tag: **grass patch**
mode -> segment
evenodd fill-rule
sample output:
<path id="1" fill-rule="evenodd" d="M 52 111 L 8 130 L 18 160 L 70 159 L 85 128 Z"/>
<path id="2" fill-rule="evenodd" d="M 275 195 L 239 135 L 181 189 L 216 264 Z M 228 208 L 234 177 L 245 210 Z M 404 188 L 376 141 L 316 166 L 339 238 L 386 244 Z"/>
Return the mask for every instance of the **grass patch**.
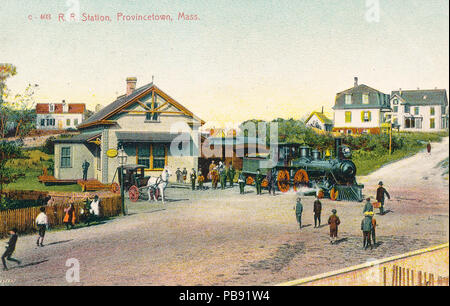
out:
<path id="1" fill-rule="evenodd" d="M 45 166 L 49 170 L 49 174 L 53 174 L 52 172 L 54 163 L 53 156 L 45 153 L 39 150 L 34 149 L 32 150 L 25 150 L 24 155 L 28 158 L 24 159 L 15 159 L 7 162 L 7 166 L 21 171 L 26 175 L 15 182 L 7 185 L 3 188 L 11 190 L 25 190 L 50 191 L 81 192 L 81 188 L 78 184 L 58 185 L 51 185 L 47 186 L 38 181 L 37 177 L 42 174 L 42 170 Z"/>
<path id="2" fill-rule="evenodd" d="M 362 176 L 367 175 L 387 164 L 412 156 L 425 149 L 428 141 L 435 142 L 440 142 L 443 137 L 448 137 L 448 131 L 443 132 L 433 133 L 413 133 L 407 132 L 396 133 L 392 136 L 395 137 L 397 143 L 401 143 L 401 145 L 389 155 L 389 151 L 384 148 L 377 147 L 374 151 L 366 151 L 364 147 L 359 150 L 354 151 L 353 157 L 352 159 L 357 168 L 357 175 Z"/>

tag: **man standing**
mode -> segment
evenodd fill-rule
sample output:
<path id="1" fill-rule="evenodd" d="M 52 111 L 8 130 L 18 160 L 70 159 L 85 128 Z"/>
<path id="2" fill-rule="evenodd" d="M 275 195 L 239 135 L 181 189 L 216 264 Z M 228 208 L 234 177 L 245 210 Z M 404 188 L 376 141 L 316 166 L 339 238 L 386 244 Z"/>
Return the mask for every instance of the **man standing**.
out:
<path id="1" fill-rule="evenodd" d="M 373 214 L 374 213 L 369 211 L 364 214 L 365 215 L 361 223 L 361 229 L 363 233 L 363 248 L 366 249 L 370 246 L 371 250 L 373 248 L 371 242 L 372 223 L 372 218 Z"/>
<path id="2" fill-rule="evenodd" d="M 230 164 L 228 171 L 228 178 L 230 182 L 230 186 L 233 187 L 233 183 L 235 175 L 235 173 L 236 173 L 234 168 L 232 164 Z"/>
<path id="3" fill-rule="evenodd" d="M 226 186 L 226 170 L 224 164 L 221 162 L 219 162 L 219 175 L 221 187 L 222 190 L 224 190 Z"/>
<path id="4" fill-rule="evenodd" d="M 180 168 L 177 168 L 176 172 L 174 173 L 176 173 L 176 177 L 177 183 L 182 183 L 182 179 L 180 178 L 182 178 L 182 174 Z"/>
<path id="5" fill-rule="evenodd" d="M 263 180 L 263 175 L 262 177 L 261 172 L 259 168 L 257 171 L 257 173 L 255 178 L 255 182 L 256 190 L 258 195 L 261 195 L 262 193 L 261 185 Z"/>
<path id="6" fill-rule="evenodd" d="M 186 183 L 187 175 L 187 171 L 185 167 L 184 167 L 182 172 L 183 182 L 184 183 Z"/>
<path id="7" fill-rule="evenodd" d="M 430 141 L 428 141 L 427 146 L 427 151 L 430 155 L 431 153 L 431 145 Z"/>
<path id="8" fill-rule="evenodd" d="M 389 194 L 383 186 L 383 182 L 381 180 L 378 185 L 376 199 L 380 204 L 380 214 L 383 215 L 384 215 L 384 208 L 385 194 L 390 200 L 390 196 Z"/>
<path id="9" fill-rule="evenodd" d="M 266 179 L 268 183 L 268 188 L 269 196 L 272 192 L 274 196 L 275 194 L 275 176 L 273 170 L 274 169 L 269 169 L 266 176 Z"/>
<path id="10" fill-rule="evenodd" d="M 40 209 L 40 212 L 36 218 L 35 222 L 38 229 L 39 236 L 38 237 L 37 242 L 37 246 L 39 246 L 44 247 L 43 242 L 47 226 L 48 226 L 48 219 L 45 213 L 45 207 L 42 206 Z"/>
<path id="11" fill-rule="evenodd" d="M 199 190 L 203 190 L 204 188 L 203 189 L 203 184 L 205 179 L 202 173 L 202 171 L 200 168 L 198 175 L 198 186 Z"/>
<path id="12" fill-rule="evenodd" d="M 195 190 L 195 182 L 197 178 L 196 172 L 194 168 L 193 167 L 190 175 L 190 179 L 192 188 L 192 190 Z"/>
<path id="13" fill-rule="evenodd" d="M 238 182 L 240 191 L 240 194 L 244 194 L 245 184 L 246 182 L 245 181 L 246 179 L 244 175 L 241 170 L 238 178 Z"/>
<path id="14" fill-rule="evenodd" d="M 13 261 L 17 263 L 19 266 L 21 263 L 21 261 L 13 258 L 11 256 L 15 250 L 16 244 L 18 237 L 16 228 L 12 228 L 9 232 L 11 236 L 6 246 L 6 250 L 2 256 L 3 270 L 8 270 L 5 260 L 5 258 L 9 261 Z"/>
<path id="15" fill-rule="evenodd" d="M 84 160 L 83 165 L 82 163 L 83 179 L 85 182 L 87 179 L 88 167 L 89 169 L 90 163 L 86 161 L 88 160 Z"/>
<path id="16" fill-rule="evenodd" d="M 295 204 L 294 208 L 296 216 L 297 223 L 299 224 L 299 229 L 303 228 L 302 227 L 302 225 L 301 218 L 302 218 L 303 206 L 301 202 L 301 198 L 299 197 L 298 197 L 296 202 L 296 206 Z"/>
<path id="17" fill-rule="evenodd" d="M 315 199 L 313 208 L 314 216 L 314 226 L 315 228 L 320 227 L 321 221 L 321 215 L 322 205 L 317 195 L 316 194 L 316 199 Z"/>
<path id="18" fill-rule="evenodd" d="M 329 217 L 328 222 L 330 229 L 330 243 L 333 244 L 335 243 L 338 236 L 338 227 L 340 224 L 340 220 L 338 216 L 335 214 L 337 213 L 336 209 L 333 209 L 332 211 L 332 215 Z"/>

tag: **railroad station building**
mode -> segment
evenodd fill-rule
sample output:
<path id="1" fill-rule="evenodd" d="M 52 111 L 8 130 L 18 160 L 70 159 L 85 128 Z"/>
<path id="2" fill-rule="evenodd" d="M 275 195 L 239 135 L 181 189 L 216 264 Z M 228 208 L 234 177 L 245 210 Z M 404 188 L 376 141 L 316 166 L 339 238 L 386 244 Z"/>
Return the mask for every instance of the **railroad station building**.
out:
<path id="1" fill-rule="evenodd" d="M 82 179 L 82 165 L 85 160 L 91 164 L 88 170 L 88 179 L 96 179 L 104 184 L 110 183 L 117 180 L 116 170 L 119 165 L 118 158 L 108 157 L 106 153 L 109 149 L 116 149 L 123 148 L 127 156 L 127 164 L 137 164 L 146 166 L 145 175 L 158 176 L 166 166 L 172 173 L 169 181 L 176 181 L 175 172 L 178 167 L 187 169 L 198 168 L 198 161 L 200 142 L 199 129 L 205 122 L 152 83 L 136 88 L 137 78 L 127 78 L 126 87 L 126 93 L 94 114 L 77 127 L 81 133 L 71 137 L 60 137 L 55 142 L 55 156 L 54 175 L 56 179 Z"/>

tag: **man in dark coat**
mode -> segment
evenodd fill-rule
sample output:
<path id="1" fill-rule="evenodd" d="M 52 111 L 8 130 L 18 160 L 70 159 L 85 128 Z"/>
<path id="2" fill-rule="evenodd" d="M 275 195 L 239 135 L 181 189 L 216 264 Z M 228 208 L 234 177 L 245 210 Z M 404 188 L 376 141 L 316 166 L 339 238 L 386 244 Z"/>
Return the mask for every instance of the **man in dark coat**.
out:
<path id="1" fill-rule="evenodd" d="M 228 178 L 230 182 L 230 186 L 233 187 L 233 183 L 236 172 L 232 164 L 231 163 L 228 169 Z"/>
<path id="2" fill-rule="evenodd" d="M 383 182 L 381 180 L 378 185 L 376 199 L 380 204 L 380 214 L 383 215 L 384 215 L 384 208 L 385 194 L 390 200 L 390 196 L 389 194 L 383 186 Z"/>
<path id="3" fill-rule="evenodd" d="M 262 177 L 261 172 L 259 168 L 257 171 L 257 173 L 255 179 L 255 185 L 258 196 L 262 194 L 262 190 L 261 186 L 263 179 L 263 175 Z"/>
<path id="4" fill-rule="evenodd" d="M 294 208 L 296 216 L 297 222 L 299 226 L 300 230 L 302 227 L 302 218 L 303 206 L 301 202 L 301 198 L 299 197 L 296 202 L 296 206 L 294 206 Z"/>
<path id="5" fill-rule="evenodd" d="M 427 151 L 430 155 L 431 153 L 431 145 L 430 141 L 428 141 L 427 147 Z"/>
<path id="6" fill-rule="evenodd" d="M 89 169 L 90 163 L 86 161 L 88 160 L 84 160 L 83 165 L 82 163 L 83 179 L 85 182 L 87 179 L 88 167 Z"/>
<path id="7" fill-rule="evenodd" d="M 275 175 L 273 169 L 269 169 L 266 176 L 266 179 L 268 183 L 268 188 L 269 196 L 272 192 L 274 196 L 275 194 Z"/>
<path id="8" fill-rule="evenodd" d="M 372 220 L 373 214 L 374 213 L 369 211 L 364 214 L 365 215 L 361 223 L 361 229 L 363 233 L 363 248 L 366 249 L 370 246 L 372 250 L 371 235 L 373 227 Z"/>
<path id="9" fill-rule="evenodd" d="M 180 169 L 181 168 L 177 168 L 176 173 L 175 171 L 177 183 L 182 183 L 182 173 Z"/>
<path id="10" fill-rule="evenodd" d="M 7 244 L 6 249 L 4 253 L 1 258 L 2 260 L 3 266 L 3 270 L 8 270 L 5 260 L 5 258 L 9 261 L 13 261 L 17 263 L 19 266 L 21 263 L 21 261 L 13 258 L 11 256 L 15 250 L 16 244 L 18 237 L 17 233 L 17 229 L 14 228 L 9 231 L 10 236 L 11 235 L 10 239 Z"/>
<path id="11" fill-rule="evenodd" d="M 193 167 L 190 175 L 190 179 L 192 187 L 192 190 L 195 190 L 195 184 L 197 177 L 196 172 L 194 168 Z"/>
<path id="12" fill-rule="evenodd" d="M 314 226 L 315 228 L 320 227 L 321 221 L 321 215 L 322 205 L 317 195 L 316 194 L 316 199 L 315 199 L 313 207 L 314 217 Z"/>

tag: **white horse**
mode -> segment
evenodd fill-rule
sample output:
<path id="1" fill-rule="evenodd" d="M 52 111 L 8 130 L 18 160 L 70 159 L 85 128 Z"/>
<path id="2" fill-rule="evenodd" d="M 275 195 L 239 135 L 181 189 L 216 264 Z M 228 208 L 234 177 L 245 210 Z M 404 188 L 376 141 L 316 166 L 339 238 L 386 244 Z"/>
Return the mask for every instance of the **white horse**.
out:
<path id="1" fill-rule="evenodd" d="M 153 200 L 158 201 L 157 197 L 156 196 L 156 190 L 158 189 L 161 196 L 161 197 L 163 204 L 165 204 L 165 200 L 164 191 L 168 184 L 168 177 L 172 175 L 170 171 L 166 166 L 163 171 L 159 177 L 150 177 L 147 184 L 148 190 L 148 192 L 149 202 Z M 150 191 L 154 191 L 153 193 Z"/>

